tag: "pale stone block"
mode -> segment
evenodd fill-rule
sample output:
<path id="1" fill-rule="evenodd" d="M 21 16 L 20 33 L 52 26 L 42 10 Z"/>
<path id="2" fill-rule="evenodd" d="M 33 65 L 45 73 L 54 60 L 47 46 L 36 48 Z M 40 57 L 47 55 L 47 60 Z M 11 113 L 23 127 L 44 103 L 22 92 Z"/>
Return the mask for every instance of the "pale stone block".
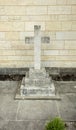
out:
<path id="1" fill-rule="evenodd" d="M 6 45 L 8 44 L 4 45 L 7 47 L 5 52 L 5 48 L 1 48 L 0 53 L 0 55 L 5 55 L 3 56 L 7 55 L 10 56 L 8 55 L 13 56 L 34 56 L 34 51 L 32 50 L 27 50 L 29 49 L 25 50 L 17 50 L 19 49 L 15 50 L 16 49 L 13 50 L 12 48 L 8 49 L 10 48 Z M 3 45 L 3 42 L 2 43 Z M 4 44 L 5 44 L 5 43 L 4 42 Z M 1 47 L 1 46 L 0 45 L 0 47 Z M 2 45 L 2 47 L 3 47 L 3 46 Z"/>
<path id="2" fill-rule="evenodd" d="M 55 40 L 56 38 L 56 32 L 49 32 L 50 36 L 50 40 Z M 48 34 L 48 36 L 49 36 L 49 35 Z"/>
<path id="3" fill-rule="evenodd" d="M 34 44 L 27 44 L 23 43 L 25 44 L 25 50 L 34 50 Z"/>
<path id="4" fill-rule="evenodd" d="M 36 1 L 32 0 L 34 1 L 34 5 L 56 5 L 56 0 L 46 0 L 48 1 L 42 0 L 34 0 Z"/>
<path id="5" fill-rule="evenodd" d="M 48 14 L 71 14 L 71 6 L 48 6 Z"/>
<path id="6" fill-rule="evenodd" d="M 8 40 L 19 40 L 20 39 L 19 36 L 19 32 L 5 32 L 5 39 Z"/>
<path id="7" fill-rule="evenodd" d="M 73 21 L 72 24 L 72 30 L 76 30 L 76 21 Z"/>
<path id="8" fill-rule="evenodd" d="M 25 48 L 25 52 L 27 50 L 33 50 L 34 49 L 34 45 L 32 44 L 25 44 L 25 41 L 19 41 L 15 40 L 17 41 L 0 41 L 0 49 L 9 49 L 20 50 L 24 50 Z"/>
<path id="9" fill-rule="evenodd" d="M 58 18 L 59 21 L 70 21 L 68 22 L 72 21 L 76 21 L 76 15 L 72 14 L 73 15 L 59 15 Z"/>
<path id="10" fill-rule="evenodd" d="M 76 15 L 72 15 L 72 20 L 76 21 Z"/>
<path id="11" fill-rule="evenodd" d="M 25 22 L 11 22 L 13 23 L 12 30 L 15 31 L 24 31 L 25 24 L 23 23 Z"/>
<path id="12" fill-rule="evenodd" d="M 66 5 L 67 4 L 67 0 L 56 0 L 56 4 L 61 5 Z"/>
<path id="13" fill-rule="evenodd" d="M 50 55 L 48 56 L 53 55 L 58 55 L 59 53 L 59 51 L 57 50 L 44 50 L 43 53 L 43 55 Z"/>
<path id="14" fill-rule="evenodd" d="M 58 15 L 54 14 L 50 15 L 49 14 L 50 20 L 51 21 L 58 21 Z"/>
<path id="15" fill-rule="evenodd" d="M 0 6 L 0 15 L 25 15 L 25 9 L 27 9 L 23 6 Z"/>
<path id="16" fill-rule="evenodd" d="M 26 15 L 46 15 L 47 13 L 47 6 L 30 6 L 26 7 Z"/>
<path id="17" fill-rule="evenodd" d="M 76 39 L 76 32 L 56 32 L 56 39 L 59 40 L 72 40 Z"/>
<path id="18" fill-rule="evenodd" d="M 67 49 L 65 50 L 59 50 L 59 55 L 60 55 L 64 56 L 62 55 L 67 56 L 65 55 L 70 56 L 75 56 L 76 54 L 76 50 L 72 50 L 68 49 L 70 50 Z"/>
<path id="19" fill-rule="evenodd" d="M 72 20 L 72 15 L 59 15 L 58 18 L 59 21 L 68 21 Z"/>
<path id="20" fill-rule="evenodd" d="M 11 45 L 9 41 L 0 41 L 0 49 L 2 50 L 5 49 L 3 50 L 7 49 L 11 49 Z"/>
<path id="21" fill-rule="evenodd" d="M 63 61 L 46 61 L 48 62 L 44 61 L 42 64 L 43 68 L 44 66 L 49 67 L 62 67 L 63 66 L 64 68 L 65 62 Z"/>
<path id="22" fill-rule="evenodd" d="M 24 40 L 25 42 L 25 37 L 34 37 L 34 31 L 30 32 L 31 31 L 27 32 L 20 32 L 20 40 Z"/>
<path id="23" fill-rule="evenodd" d="M 27 33 L 23 32 L 20 32 L 20 40 L 25 40 L 25 34 Z"/>
<path id="24" fill-rule="evenodd" d="M 34 45 L 32 44 L 25 44 L 25 41 L 11 41 L 11 48 L 17 50 L 24 50 L 25 48 L 25 52 L 27 50 L 33 50 L 34 49 Z"/>
<path id="25" fill-rule="evenodd" d="M 0 5 L 55 5 L 56 4 L 56 0 L 47 0 L 49 1 L 41 0 L 0 0 Z"/>
<path id="26" fill-rule="evenodd" d="M 10 50 L 6 50 L 6 51 L 1 49 L 0 52 L 0 56 L 6 56 L 11 55 L 9 56 L 14 55 L 15 57 L 15 51 Z M 12 55 L 11 53 L 12 51 Z"/>
<path id="27" fill-rule="evenodd" d="M 23 18 L 24 17 L 26 16 L 20 16 L 22 15 L 18 16 L 13 16 L 15 15 L 9 16 L 10 15 L 6 16 L 0 16 L 0 21 L 2 22 L 6 21 L 7 22 L 15 22 L 15 21 L 19 22 L 23 22 L 24 21 Z M 27 19 L 26 20 L 27 22 Z"/>
<path id="28" fill-rule="evenodd" d="M 21 20 L 26 22 L 26 21 L 30 22 L 29 21 L 33 22 L 34 21 L 38 22 L 39 21 L 43 22 L 44 21 L 50 21 L 50 16 L 48 15 L 44 15 L 36 16 L 32 15 L 34 16 L 27 15 L 29 16 L 23 16 L 22 15 Z"/>
<path id="29" fill-rule="evenodd" d="M 68 49 L 73 50 L 71 49 L 75 50 L 74 49 L 76 50 L 76 41 L 65 41 L 65 49 Z"/>
<path id="30" fill-rule="evenodd" d="M 15 61 L 10 60 L 12 61 L 8 60 L 3 60 L 5 61 L 0 60 L 0 67 L 4 68 L 2 67 L 9 68 L 15 68 L 28 67 L 33 67 L 33 64 L 35 63 L 28 61 L 30 62 L 24 61 L 17 61 L 13 60 Z"/>
<path id="31" fill-rule="evenodd" d="M 42 64 L 43 68 L 44 66 L 49 67 L 66 67 L 64 68 L 69 67 L 67 68 L 71 67 L 74 68 L 72 67 L 76 67 L 76 62 L 74 61 L 51 61 L 47 62 L 45 60 Z"/>
<path id="32" fill-rule="evenodd" d="M 31 4 L 31 0 L 30 1 L 30 3 L 28 0 L 24 1 L 26 0 L 0 0 L 0 5 L 12 5 L 10 6 L 15 5 L 22 5 L 26 4 L 24 5 Z"/>
<path id="33" fill-rule="evenodd" d="M 70 68 L 68 67 L 73 68 L 74 67 L 75 69 L 76 65 L 76 61 L 67 61 L 66 63 L 65 61 L 64 67 L 67 67 Z"/>
<path id="34" fill-rule="evenodd" d="M 59 50 L 59 55 L 63 55 L 61 56 L 65 55 L 69 55 L 69 51 L 67 50 Z"/>
<path id="35" fill-rule="evenodd" d="M 67 39 L 65 37 L 65 33 L 63 32 L 56 32 L 56 40 L 62 40 Z"/>
<path id="36" fill-rule="evenodd" d="M 72 22 L 61 22 L 62 30 L 67 30 L 68 31 L 72 29 Z"/>
<path id="37" fill-rule="evenodd" d="M 0 50 L 0 55 L 5 56 L 10 56 L 8 55 L 13 56 L 34 56 L 34 51 L 32 50 L 25 50 L 27 51 L 23 50 L 14 50 L 10 49 L 12 50 L 5 50 L 7 51 L 3 50 Z"/>
<path id="38" fill-rule="evenodd" d="M 0 31 L 24 31 L 24 23 L 22 22 L 0 22 Z"/>
<path id="39" fill-rule="evenodd" d="M 56 49 L 61 50 L 59 49 L 64 49 L 64 41 L 54 41 L 51 43 L 52 49 Z"/>
<path id="40" fill-rule="evenodd" d="M 56 61 L 64 61 L 68 60 L 67 56 L 56 56 Z"/>
<path id="41" fill-rule="evenodd" d="M 33 58 L 34 54 L 34 50 L 25 50 L 27 51 L 23 50 L 21 51 L 22 50 L 17 50 L 16 52 L 15 50 L 15 55 L 26 56 L 32 56 Z M 12 53 L 12 52 L 11 51 L 11 53 Z"/>
<path id="42" fill-rule="evenodd" d="M 56 38 L 56 32 L 52 31 L 54 32 L 49 31 L 45 30 L 47 31 L 42 31 L 41 33 L 43 37 L 45 36 L 50 37 L 50 41 L 53 40 L 57 39 Z"/>
<path id="43" fill-rule="evenodd" d="M 56 31 L 54 30 L 61 30 L 61 22 L 46 22 L 46 30 L 50 31 L 52 30 Z"/>
<path id="44" fill-rule="evenodd" d="M 0 22 L 2 22 L 6 21 L 7 23 L 8 19 L 8 16 L 0 16 Z"/>
<path id="45" fill-rule="evenodd" d="M 76 56 L 70 56 L 66 55 L 68 56 L 56 56 L 56 60 L 59 61 L 75 61 L 76 60 Z"/>
<path id="46" fill-rule="evenodd" d="M 16 16 L 18 15 L 14 16 L 15 15 L 9 16 L 8 14 L 7 19 L 5 17 L 6 21 L 11 22 L 23 22 L 22 17 L 24 16 L 19 15 L 21 16 Z M 3 17 L 2 20 L 4 21 Z"/>
<path id="47" fill-rule="evenodd" d="M 17 0 L 19 1 L 16 0 L 16 4 L 21 5 L 33 5 L 35 1 L 33 0 Z"/>
<path id="48" fill-rule="evenodd" d="M 55 56 L 42 56 L 41 59 L 43 61 L 49 61 L 57 59 L 55 57 Z"/>
<path id="49" fill-rule="evenodd" d="M 0 32 L 0 40 L 5 40 L 5 32 Z"/>
<path id="50" fill-rule="evenodd" d="M 10 31 L 12 28 L 12 23 L 6 22 L 0 22 L 0 31 Z"/>
<path id="51" fill-rule="evenodd" d="M 0 40 L 0 45 L 10 44 L 10 41 L 2 40 Z M 3 33 L 4 33 L 4 32 L 3 31 Z"/>
<path id="52" fill-rule="evenodd" d="M 25 51 L 26 50 L 22 51 L 21 50 L 20 55 L 24 56 L 22 55 L 29 56 L 34 56 L 34 50 L 27 50 Z M 15 53 L 18 55 L 18 52 Z"/>
<path id="53" fill-rule="evenodd" d="M 5 6 L 0 6 L 0 15 L 5 15 Z"/>
<path id="54" fill-rule="evenodd" d="M 64 49 L 64 41 L 51 41 L 51 43 L 49 44 L 42 44 L 42 49 L 45 50 L 51 50 L 51 49 L 55 50 L 60 49 Z"/>
<path id="55" fill-rule="evenodd" d="M 41 26 L 41 30 L 44 31 L 45 29 L 45 22 L 25 22 L 25 31 L 34 31 L 34 26 L 36 25 L 40 25 Z"/>
<path id="56" fill-rule="evenodd" d="M 16 5 L 16 1 L 18 0 L 0 0 L 0 5 Z"/>
<path id="57" fill-rule="evenodd" d="M 24 5 L 25 2 L 26 6 L 28 4 L 30 4 L 31 0 L 30 1 L 30 3 L 28 0 L 24 1 L 26 0 L 0 0 L 0 5 L 8 5 L 6 6 L 11 5 L 11 6 L 14 5 Z"/>
<path id="58" fill-rule="evenodd" d="M 72 6 L 72 14 L 76 14 L 76 6 Z"/>
<path id="59" fill-rule="evenodd" d="M 33 61 L 34 59 L 34 57 L 32 56 L 0 56 L 0 60 L 6 61 L 4 60 L 13 61 L 28 61 L 26 62 L 30 61 Z"/>
<path id="60" fill-rule="evenodd" d="M 23 50 L 23 47 L 25 50 L 25 46 L 23 44 L 22 46 L 17 44 L 12 44 L 11 47 L 12 49 L 17 50 Z"/>
<path id="61" fill-rule="evenodd" d="M 76 0 L 67 0 L 67 4 L 76 4 Z"/>
<path id="62" fill-rule="evenodd" d="M 76 57 L 76 50 L 68 50 L 68 55 L 75 55 Z"/>

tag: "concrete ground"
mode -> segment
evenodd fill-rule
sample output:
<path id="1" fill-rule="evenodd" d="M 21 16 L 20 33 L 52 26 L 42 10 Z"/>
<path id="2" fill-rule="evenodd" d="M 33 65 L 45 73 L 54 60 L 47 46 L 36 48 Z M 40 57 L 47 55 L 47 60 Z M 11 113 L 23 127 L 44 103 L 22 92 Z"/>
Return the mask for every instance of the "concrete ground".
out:
<path id="1" fill-rule="evenodd" d="M 72 81 L 66 82 L 55 82 L 56 89 L 57 93 L 59 93 L 61 97 L 61 99 L 60 101 L 52 100 L 14 100 L 14 96 L 17 88 L 19 84 L 19 81 L 0 81 L 0 130 L 44 130 L 45 125 L 48 120 L 52 119 L 57 116 L 61 117 L 63 120 L 67 122 L 67 130 L 76 130 L 76 82 L 70 82 Z"/>

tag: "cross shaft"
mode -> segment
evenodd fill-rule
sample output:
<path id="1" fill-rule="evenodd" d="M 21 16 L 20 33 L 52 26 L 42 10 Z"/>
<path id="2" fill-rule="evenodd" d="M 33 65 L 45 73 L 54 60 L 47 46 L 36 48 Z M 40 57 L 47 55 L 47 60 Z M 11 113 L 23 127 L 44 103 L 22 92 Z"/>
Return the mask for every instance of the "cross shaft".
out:
<path id="1" fill-rule="evenodd" d="M 25 43 L 34 43 L 34 69 L 36 70 L 40 70 L 41 68 L 41 43 L 50 43 L 50 37 L 46 37 L 45 35 L 45 37 L 41 37 L 41 26 L 39 25 L 35 25 L 34 28 L 34 37 L 25 37 Z"/>

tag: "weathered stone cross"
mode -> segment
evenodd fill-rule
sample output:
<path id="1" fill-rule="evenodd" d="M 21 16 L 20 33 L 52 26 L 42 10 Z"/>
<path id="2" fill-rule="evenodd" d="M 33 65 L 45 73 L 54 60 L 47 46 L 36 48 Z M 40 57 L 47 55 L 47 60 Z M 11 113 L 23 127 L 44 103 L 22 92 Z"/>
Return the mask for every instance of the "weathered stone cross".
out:
<path id="1" fill-rule="evenodd" d="M 20 88 L 17 93 L 16 98 L 19 99 L 19 98 L 24 99 L 50 99 L 52 95 L 54 98 L 55 94 L 55 89 L 54 85 L 51 78 L 51 81 L 49 75 L 47 75 L 45 68 L 41 68 L 41 43 L 49 43 L 50 41 L 50 37 L 41 37 L 41 26 L 39 25 L 37 26 L 36 24 L 34 27 L 34 35 L 36 36 L 32 37 L 26 37 L 25 40 L 26 43 L 30 43 L 34 42 L 34 69 L 32 68 L 29 69 L 29 75 L 28 75 L 24 77 L 23 76 L 22 82 Z"/>
<path id="2" fill-rule="evenodd" d="M 39 25 L 35 25 L 34 28 L 34 37 L 25 37 L 25 43 L 30 43 L 34 42 L 34 69 L 36 70 L 40 70 L 41 68 L 41 43 L 50 43 L 50 37 L 41 37 L 41 26 Z"/>

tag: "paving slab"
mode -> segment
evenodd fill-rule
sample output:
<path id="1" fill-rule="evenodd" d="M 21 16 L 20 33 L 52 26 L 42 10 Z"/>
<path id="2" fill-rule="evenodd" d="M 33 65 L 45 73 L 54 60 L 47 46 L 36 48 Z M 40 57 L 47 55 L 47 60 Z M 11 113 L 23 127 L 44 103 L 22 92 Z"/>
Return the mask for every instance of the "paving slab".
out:
<path id="1" fill-rule="evenodd" d="M 62 94 L 69 93 L 76 93 L 76 81 L 64 81 L 66 82 L 62 81 L 54 81 L 55 86 L 56 88 L 56 92 L 61 94 L 64 93 Z"/>
<path id="2" fill-rule="evenodd" d="M 18 106 L 18 101 L 15 101 L 12 95 L 0 95 L 0 118 L 4 120 L 15 120 L 16 119 L 16 115 Z"/>
<path id="3" fill-rule="evenodd" d="M 7 130 L 44 130 L 45 125 L 45 121 L 10 121 L 7 126 Z"/>
<path id="4" fill-rule="evenodd" d="M 59 102 L 57 102 L 59 108 L 59 112 L 62 118 L 66 121 L 76 121 L 76 94 L 72 93 L 74 94 L 67 94 L 62 96 L 62 100 Z"/>
<path id="5" fill-rule="evenodd" d="M 1 118 L 0 119 L 0 130 L 6 130 L 7 129 L 8 121 L 6 121 Z"/>
<path id="6" fill-rule="evenodd" d="M 17 120 L 35 120 L 44 119 L 42 120 L 46 119 L 50 118 L 50 119 L 56 116 L 58 116 L 57 107 L 56 106 L 56 102 L 54 101 L 50 101 L 46 100 L 48 101 L 44 100 L 30 100 L 32 101 L 28 100 L 23 101 L 25 100 L 21 101 L 20 102 L 17 116 Z"/>
<path id="7" fill-rule="evenodd" d="M 3 94 L 14 94 L 15 93 L 19 83 L 19 81 L 0 81 L 0 95 Z"/>

